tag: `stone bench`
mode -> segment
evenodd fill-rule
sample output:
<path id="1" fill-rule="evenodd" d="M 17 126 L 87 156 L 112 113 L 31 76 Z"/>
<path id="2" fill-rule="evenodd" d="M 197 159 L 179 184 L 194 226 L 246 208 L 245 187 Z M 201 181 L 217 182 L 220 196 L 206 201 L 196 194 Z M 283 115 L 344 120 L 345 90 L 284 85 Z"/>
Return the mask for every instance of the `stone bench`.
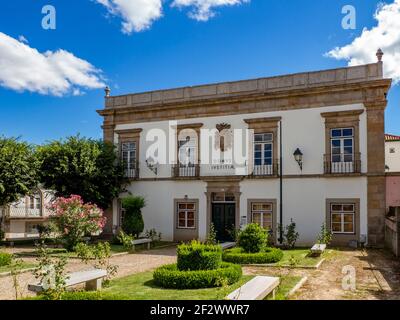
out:
<path id="1" fill-rule="evenodd" d="M 224 250 L 232 248 L 236 246 L 236 243 L 234 242 L 223 242 L 225 243 L 221 243 L 220 245 L 222 248 L 222 250 Z"/>
<path id="2" fill-rule="evenodd" d="M 107 271 L 102 269 L 96 269 L 92 270 L 71 273 L 66 275 L 67 279 L 66 280 L 66 287 L 69 287 L 84 283 L 85 283 L 85 289 L 88 291 L 94 291 L 102 289 L 102 284 L 103 278 L 107 277 Z M 43 285 L 39 283 L 39 284 L 28 284 L 28 290 L 34 292 L 39 293 L 45 290 L 44 289 Z"/>
<path id="3" fill-rule="evenodd" d="M 150 239 L 144 238 L 146 239 L 136 239 L 132 241 L 132 250 L 135 250 L 135 245 L 144 244 L 148 243 L 147 244 L 147 249 L 150 250 L 151 246 L 151 244 L 152 240 Z"/>
<path id="4" fill-rule="evenodd" d="M 246 283 L 242 286 L 228 295 L 227 298 L 229 300 L 262 300 L 272 292 L 273 299 L 275 299 L 275 291 L 277 287 L 278 287 L 280 283 L 280 279 L 278 277 L 256 276 L 251 280 Z"/>
<path id="5" fill-rule="evenodd" d="M 311 255 L 314 256 L 319 256 L 324 252 L 326 248 L 326 244 L 315 244 L 311 249 Z"/>

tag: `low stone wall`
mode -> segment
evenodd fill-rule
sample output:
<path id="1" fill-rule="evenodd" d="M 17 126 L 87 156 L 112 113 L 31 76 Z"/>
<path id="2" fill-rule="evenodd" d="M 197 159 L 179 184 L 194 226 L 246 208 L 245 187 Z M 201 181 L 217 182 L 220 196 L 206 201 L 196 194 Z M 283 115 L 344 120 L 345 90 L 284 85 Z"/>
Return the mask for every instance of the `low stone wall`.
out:
<path id="1" fill-rule="evenodd" d="M 392 216 L 386 217 L 385 226 L 385 243 L 388 248 L 396 255 L 394 256 L 400 257 L 400 207 L 396 207 L 394 210 L 396 215 Z"/>

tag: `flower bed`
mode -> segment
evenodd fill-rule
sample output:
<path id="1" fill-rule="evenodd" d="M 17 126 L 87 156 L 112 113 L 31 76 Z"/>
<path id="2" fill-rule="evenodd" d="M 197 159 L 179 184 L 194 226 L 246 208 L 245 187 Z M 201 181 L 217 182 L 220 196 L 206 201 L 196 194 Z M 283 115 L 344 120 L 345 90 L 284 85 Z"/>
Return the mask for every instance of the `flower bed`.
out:
<path id="1" fill-rule="evenodd" d="M 207 270 L 196 270 L 190 271 L 178 270 L 177 264 L 164 265 L 155 270 L 153 274 L 153 279 L 157 285 L 164 288 L 179 289 L 193 289 L 217 287 L 225 285 L 230 285 L 238 281 L 242 275 L 242 270 L 240 266 L 234 264 L 222 262 L 217 269 Z"/>
<path id="2" fill-rule="evenodd" d="M 283 256 L 282 250 L 275 248 L 264 248 L 261 252 L 251 253 L 246 252 L 241 248 L 235 248 L 224 251 L 223 256 L 223 261 L 228 262 L 239 264 L 258 264 L 275 263 L 281 260 Z"/>

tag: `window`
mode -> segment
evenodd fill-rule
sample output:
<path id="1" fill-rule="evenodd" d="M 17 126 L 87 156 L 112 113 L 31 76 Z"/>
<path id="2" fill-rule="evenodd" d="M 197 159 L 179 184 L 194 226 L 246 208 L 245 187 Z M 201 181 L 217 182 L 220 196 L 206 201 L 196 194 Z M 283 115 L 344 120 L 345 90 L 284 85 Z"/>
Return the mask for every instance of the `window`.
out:
<path id="1" fill-rule="evenodd" d="M 196 138 L 194 137 L 186 136 L 183 140 L 181 137 L 178 141 L 178 151 L 179 163 L 186 165 L 191 165 L 195 164 L 196 158 L 196 153 L 197 147 Z"/>
<path id="2" fill-rule="evenodd" d="M 251 212 L 252 222 L 255 223 L 259 224 L 262 228 L 264 228 L 268 230 L 272 230 L 273 228 L 273 223 L 272 219 L 273 207 L 272 203 L 252 203 L 251 206 Z"/>
<path id="3" fill-rule="evenodd" d="M 195 203 L 187 203 L 182 202 L 178 203 L 178 209 L 177 216 L 178 214 L 177 224 L 177 228 L 180 229 L 195 229 L 195 213 L 196 209 L 195 207 Z"/>
<path id="4" fill-rule="evenodd" d="M 353 162 L 354 156 L 354 128 L 336 128 L 331 130 L 331 160 L 333 163 L 342 162 Z"/>
<path id="5" fill-rule="evenodd" d="M 136 142 L 123 142 L 121 146 L 121 155 L 126 175 L 129 177 L 134 177 L 134 173 L 136 168 Z"/>
<path id="6" fill-rule="evenodd" d="M 29 208 L 32 209 L 41 209 L 41 196 L 40 194 L 36 194 L 34 195 L 29 197 Z"/>
<path id="7" fill-rule="evenodd" d="M 355 219 L 355 204 L 331 204 L 331 229 L 332 233 L 336 234 L 341 233 L 347 234 L 351 234 L 355 233 L 355 229 L 354 225 Z"/>
<path id="8" fill-rule="evenodd" d="M 217 193 L 212 193 L 212 202 L 235 202 L 235 196 L 233 193 L 215 192 Z"/>
<path id="9" fill-rule="evenodd" d="M 40 226 L 37 224 L 27 223 L 26 226 L 26 233 L 31 234 L 38 234 L 39 232 Z"/>
<path id="10" fill-rule="evenodd" d="M 273 134 L 271 133 L 261 133 L 259 134 L 255 134 L 254 137 L 254 166 L 272 165 L 273 149 Z"/>

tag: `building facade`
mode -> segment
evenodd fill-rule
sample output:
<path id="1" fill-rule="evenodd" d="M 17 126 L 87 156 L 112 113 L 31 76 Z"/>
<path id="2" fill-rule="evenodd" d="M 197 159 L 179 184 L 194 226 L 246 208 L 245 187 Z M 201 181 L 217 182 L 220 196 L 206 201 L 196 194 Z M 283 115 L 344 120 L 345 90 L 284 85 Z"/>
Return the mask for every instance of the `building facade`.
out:
<path id="1" fill-rule="evenodd" d="M 37 238 L 39 237 L 39 233 L 38 226 L 44 223 L 48 218 L 50 213 L 47 208 L 47 206 L 52 200 L 55 193 L 41 189 L 38 189 L 31 195 L 23 197 L 17 201 L 4 207 L 0 207 L 0 215 L 1 229 L 4 231 L 6 240 L 19 240 Z"/>
<path id="2" fill-rule="evenodd" d="M 299 244 L 308 245 L 314 243 L 323 223 L 333 231 L 334 244 L 346 245 L 353 240 L 365 242 L 372 246 L 384 244 L 385 192 L 385 164 L 384 111 L 387 103 L 386 97 L 392 81 L 383 77 L 381 55 L 376 63 L 359 66 L 257 79 L 116 96 L 112 96 L 106 89 L 105 108 L 97 112 L 104 117 L 104 139 L 117 145 L 130 179 L 128 192 L 145 197 L 147 205 L 142 211 L 146 229 L 155 228 L 167 240 L 183 241 L 196 238 L 205 239 L 213 223 L 220 241 L 230 240 L 233 230 L 254 221 L 271 230 L 272 239 L 277 242 L 279 237 L 278 224 L 287 225 L 293 219 L 300 235 Z M 117 198 L 107 212 L 108 220 L 106 232 L 113 233 L 119 228 L 122 217 L 119 200 Z M 219 157 L 208 156 L 212 150 L 219 152 Z M 156 158 L 160 154 L 168 154 L 168 160 Z M 158 153 L 152 149 L 157 141 Z M 239 144 L 247 147 L 236 148 Z"/>
<path id="3" fill-rule="evenodd" d="M 387 207 L 400 207 L 400 136 L 385 134 L 385 150 L 386 172 L 387 176 L 386 178 L 387 200 Z"/>

